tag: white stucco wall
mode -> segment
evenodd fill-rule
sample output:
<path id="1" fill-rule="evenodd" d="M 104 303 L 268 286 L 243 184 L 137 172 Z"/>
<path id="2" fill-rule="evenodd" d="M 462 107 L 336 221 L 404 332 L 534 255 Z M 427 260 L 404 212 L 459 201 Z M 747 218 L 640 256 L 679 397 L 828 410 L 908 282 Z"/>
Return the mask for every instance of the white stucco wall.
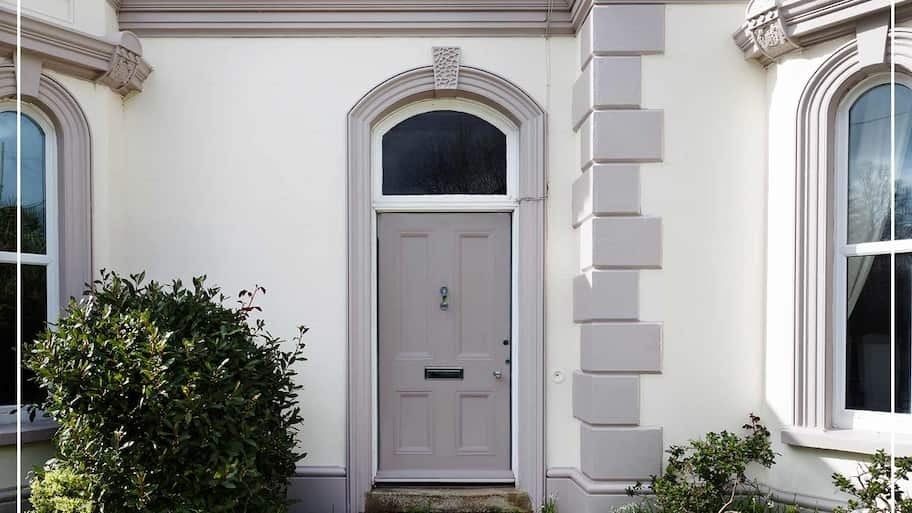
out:
<path id="1" fill-rule="evenodd" d="M 569 227 L 570 191 L 577 145 L 569 125 L 570 95 L 577 55 L 573 39 L 552 39 L 549 60 L 544 39 L 424 39 L 144 39 L 145 57 L 156 67 L 142 94 L 128 101 L 125 108 L 126 164 L 110 177 L 107 238 L 95 239 L 99 265 L 125 271 L 145 269 L 156 279 L 204 273 L 230 293 L 260 283 L 269 290 L 261 302 L 272 331 L 289 336 L 300 322 L 312 327 L 307 337 L 309 361 L 301 368 L 301 399 L 305 419 L 300 444 L 309 454 L 303 465 L 345 465 L 346 327 L 345 123 L 347 111 L 368 89 L 407 69 L 430 64 L 432 45 L 460 45 L 463 64 L 490 70 L 518 84 L 552 112 L 548 150 L 553 198 L 548 218 L 549 242 L 547 281 L 549 285 L 549 349 L 573 346 L 576 334 L 570 321 L 569 288 L 577 259 L 562 250 L 575 244 Z M 574 453 L 574 445 L 554 437 L 554 454 Z M 569 383 L 556 392 L 561 403 L 569 403 Z M 545 62 L 555 67 L 549 97 Z"/>
<path id="2" fill-rule="evenodd" d="M 766 147 L 763 69 L 744 60 L 731 38 L 731 32 L 743 20 L 744 4 L 666 6 L 666 53 L 643 58 L 643 107 L 665 110 L 664 163 L 641 165 L 643 213 L 663 218 L 663 269 L 641 272 L 641 315 L 644 320 L 661 320 L 664 324 L 663 374 L 642 377 L 642 425 L 663 425 L 665 445 L 683 443 L 708 431 L 739 430 L 750 412 L 758 412 L 762 401 L 763 315 Z"/>

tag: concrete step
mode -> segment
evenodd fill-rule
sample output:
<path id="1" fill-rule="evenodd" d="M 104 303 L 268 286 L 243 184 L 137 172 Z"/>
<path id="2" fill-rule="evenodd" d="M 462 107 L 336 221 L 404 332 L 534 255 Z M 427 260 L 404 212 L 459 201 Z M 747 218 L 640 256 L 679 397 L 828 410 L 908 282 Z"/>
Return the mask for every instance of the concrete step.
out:
<path id="1" fill-rule="evenodd" d="M 365 513 L 534 513 L 528 493 L 514 488 L 475 487 L 379 487 L 367 493 Z"/>

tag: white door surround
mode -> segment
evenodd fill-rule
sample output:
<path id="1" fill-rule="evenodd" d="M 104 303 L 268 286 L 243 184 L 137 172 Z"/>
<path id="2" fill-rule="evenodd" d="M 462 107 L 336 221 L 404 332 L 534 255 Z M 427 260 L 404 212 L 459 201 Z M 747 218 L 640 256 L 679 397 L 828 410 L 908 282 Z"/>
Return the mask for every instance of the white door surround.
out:
<path id="1" fill-rule="evenodd" d="M 527 94 L 505 79 L 475 68 L 460 67 L 457 89 L 436 90 L 433 67 L 423 67 L 397 75 L 372 90 L 350 111 L 348 122 L 348 336 L 349 382 L 348 407 L 348 488 L 349 512 L 363 511 L 364 494 L 372 487 L 377 462 L 375 442 L 376 426 L 376 334 L 375 330 L 376 272 L 375 264 L 376 212 L 381 211 L 510 211 L 514 212 L 513 370 L 514 376 L 513 405 L 513 467 L 517 486 L 529 492 L 533 502 L 540 502 L 544 492 L 543 314 L 544 196 L 544 112 Z M 445 204 L 375 203 L 372 163 L 377 154 L 372 149 L 374 131 L 380 121 L 408 105 L 445 96 L 444 102 L 472 104 L 513 126 L 515 180 L 506 197 L 475 200 L 442 197 Z"/>

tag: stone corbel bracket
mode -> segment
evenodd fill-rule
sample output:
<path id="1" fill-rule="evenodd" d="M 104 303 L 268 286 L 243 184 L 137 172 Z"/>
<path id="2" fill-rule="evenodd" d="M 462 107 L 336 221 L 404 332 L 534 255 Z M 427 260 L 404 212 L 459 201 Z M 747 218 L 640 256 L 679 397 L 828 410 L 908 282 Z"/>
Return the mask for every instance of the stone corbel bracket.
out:
<path id="1" fill-rule="evenodd" d="M 21 36 L 23 61 L 28 61 L 30 69 L 48 69 L 106 85 L 122 96 L 141 91 L 145 80 L 152 71 L 152 67 L 142 57 L 142 46 L 136 35 L 130 32 L 119 32 L 112 37 L 105 38 L 78 31 L 72 28 L 23 15 Z M 16 13 L 10 9 L 0 8 L 0 57 L 12 58 L 16 48 Z"/>
<path id="2" fill-rule="evenodd" d="M 779 6 L 775 5 L 753 16 L 748 19 L 746 29 L 747 33 L 759 52 L 768 59 L 772 61 L 785 54 L 801 47 L 789 37 L 781 16 Z"/>
<path id="3" fill-rule="evenodd" d="M 745 58 L 755 61 L 765 66 L 771 64 L 790 52 L 840 38 L 853 36 L 860 26 L 866 26 L 871 20 L 890 14 L 891 2 L 895 3 L 896 22 L 912 19 L 912 0 L 751 0 L 747 5 L 744 22 L 733 34 L 735 44 L 743 51 Z"/>
<path id="4" fill-rule="evenodd" d="M 109 69 L 97 80 L 125 97 L 132 92 L 138 92 L 142 90 L 142 85 L 153 69 L 142 57 L 142 47 L 137 37 L 132 32 L 120 32 L 121 38 L 112 55 Z"/>

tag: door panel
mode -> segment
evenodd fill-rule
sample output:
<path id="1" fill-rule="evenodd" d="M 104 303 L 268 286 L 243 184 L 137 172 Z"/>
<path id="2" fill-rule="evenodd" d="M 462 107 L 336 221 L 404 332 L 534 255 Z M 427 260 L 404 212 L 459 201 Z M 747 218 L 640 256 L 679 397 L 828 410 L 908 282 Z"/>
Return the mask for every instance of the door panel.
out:
<path id="1" fill-rule="evenodd" d="M 510 464 L 510 213 L 461 214 L 397 214 L 378 215 L 378 335 L 379 456 L 378 480 L 477 479 L 511 479 Z M 441 287 L 447 287 L 445 307 Z"/>

